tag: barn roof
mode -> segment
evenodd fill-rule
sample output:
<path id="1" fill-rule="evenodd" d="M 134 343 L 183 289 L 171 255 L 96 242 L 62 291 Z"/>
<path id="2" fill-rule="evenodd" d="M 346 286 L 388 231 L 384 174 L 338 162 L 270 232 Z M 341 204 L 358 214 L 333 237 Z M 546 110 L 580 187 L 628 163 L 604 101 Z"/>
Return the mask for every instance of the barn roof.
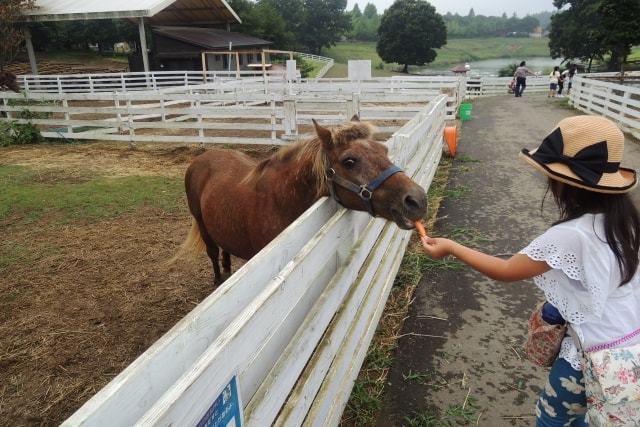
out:
<path id="1" fill-rule="evenodd" d="M 208 28 L 186 27 L 172 27 L 162 26 L 153 28 L 153 32 L 167 37 L 207 49 L 228 49 L 230 41 L 234 47 L 240 47 L 263 46 L 272 44 L 272 42 L 240 33 Z"/>
<path id="2" fill-rule="evenodd" d="M 225 0 L 35 0 L 36 8 L 25 12 L 28 21 L 38 21 L 85 20 L 96 19 L 147 18 L 154 24 L 166 25 L 187 24 L 212 24 L 241 22 L 240 18 Z"/>

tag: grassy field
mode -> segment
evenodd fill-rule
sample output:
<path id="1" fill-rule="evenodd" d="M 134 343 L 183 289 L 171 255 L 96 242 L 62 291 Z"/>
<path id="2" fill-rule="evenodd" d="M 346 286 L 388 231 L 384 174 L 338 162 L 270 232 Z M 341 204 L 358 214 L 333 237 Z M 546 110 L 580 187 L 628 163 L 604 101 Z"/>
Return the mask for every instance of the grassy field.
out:
<path id="1" fill-rule="evenodd" d="M 548 42 L 547 38 L 536 39 L 532 38 L 513 38 L 495 37 L 493 38 L 461 39 L 450 39 L 446 46 L 438 50 L 438 55 L 436 59 L 430 66 L 435 68 L 448 66 L 469 61 L 488 59 L 507 58 L 519 59 L 528 57 L 549 56 Z M 349 59 L 371 59 L 374 70 L 374 75 L 390 75 L 398 65 L 384 63 L 376 52 L 376 42 L 341 42 L 335 46 L 323 51 L 323 55 L 334 58 L 337 63 L 346 64 Z M 335 71 L 343 71 L 339 69 Z"/>

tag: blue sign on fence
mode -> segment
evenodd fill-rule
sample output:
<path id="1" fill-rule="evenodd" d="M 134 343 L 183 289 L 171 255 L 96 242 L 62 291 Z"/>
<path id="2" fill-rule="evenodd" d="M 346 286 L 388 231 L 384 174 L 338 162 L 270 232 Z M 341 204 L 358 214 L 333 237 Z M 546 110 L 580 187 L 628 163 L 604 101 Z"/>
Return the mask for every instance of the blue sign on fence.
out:
<path id="1" fill-rule="evenodd" d="M 197 425 L 197 427 L 242 427 L 242 407 L 238 390 L 237 377 L 234 375 L 230 381 L 214 401 Z"/>

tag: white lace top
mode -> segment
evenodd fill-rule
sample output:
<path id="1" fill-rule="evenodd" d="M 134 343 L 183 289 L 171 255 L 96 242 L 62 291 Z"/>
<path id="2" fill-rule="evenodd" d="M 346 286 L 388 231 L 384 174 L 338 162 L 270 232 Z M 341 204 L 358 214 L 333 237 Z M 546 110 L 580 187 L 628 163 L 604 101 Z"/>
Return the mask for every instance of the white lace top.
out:
<path id="1" fill-rule="evenodd" d="M 587 214 L 577 219 L 553 226 L 520 252 L 537 261 L 545 261 L 552 269 L 542 275 L 534 277 L 534 282 L 545 294 L 547 301 L 554 305 L 565 319 L 572 324 L 585 348 L 595 345 L 610 342 L 631 333 L 640 327 L 640 267 L 630 282 L 620 287 L 620 273 L 616 258 L 606 242 L 604 231 L 602 214 Z M 580 359 L 572 339 L 568 337 L 563 341 L 559 357 L 564 358 L 578 371 L 581 366 Z M 640 335 L 624 344 L 627 345 L 640 343 Z"/>

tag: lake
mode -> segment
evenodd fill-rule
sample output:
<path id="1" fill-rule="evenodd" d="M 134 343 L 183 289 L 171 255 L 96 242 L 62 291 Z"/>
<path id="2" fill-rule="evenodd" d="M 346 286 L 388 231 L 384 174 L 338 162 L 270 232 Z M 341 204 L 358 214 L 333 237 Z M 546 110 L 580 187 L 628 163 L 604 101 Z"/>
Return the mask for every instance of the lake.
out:
<path id="1" fill-rule="evenodd" d="M 523 60 L 527 61 L 527 65 L 532 72 L 539 72 L 543 73 L 550 70 L 556 65 L 560 65 L 561 60 L 547 57 L 533 57 L 529 58 L 509 58 L 491 59 L 468 62 L 471 67 L 470 75 L 493 76 L 497 76 L 499 69 L 509 64 L 519 63 Z M 420 74 L 440 74 L 445 71 L 449 71 L 454 65 L 446 66 L 425 67 L 417 72 Z"/>

